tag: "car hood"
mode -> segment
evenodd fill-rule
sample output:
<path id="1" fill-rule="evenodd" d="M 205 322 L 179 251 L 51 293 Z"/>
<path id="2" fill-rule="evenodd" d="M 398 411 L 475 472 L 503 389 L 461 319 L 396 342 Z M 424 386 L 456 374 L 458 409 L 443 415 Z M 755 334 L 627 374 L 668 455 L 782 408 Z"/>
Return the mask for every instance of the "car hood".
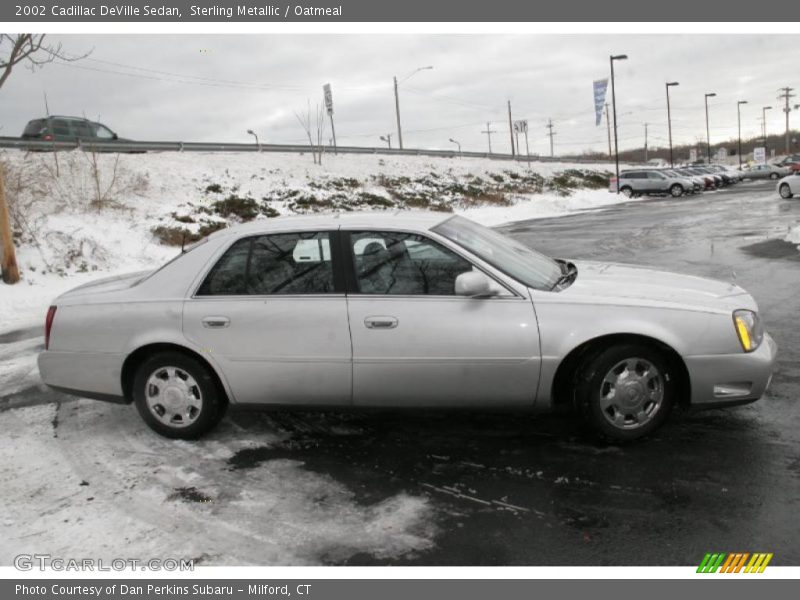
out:
<path id="1" fill-rule="evenodd" d="M 146 270 L 98 279 L 84 284 L 70 290 L 60 296 L 57 300 L 68 299 L 89 294 L 93 294 L 112 292 L 130 288 L 154 271 Z"/>
<path id="2" fill-rule="evenodd" d="M 755 302 L 747 292 L 736 284 L 700 277 L 658 270 L 634 265 L 585 261 L 572 261 L 578 269 L 578 274 L 573 283 L 559 294 L 565 299 L 585 300 L 589 302 L 644 306 L 668 306 L 676 308 L 723 312 L 739 308 L 756 309 Z"/>

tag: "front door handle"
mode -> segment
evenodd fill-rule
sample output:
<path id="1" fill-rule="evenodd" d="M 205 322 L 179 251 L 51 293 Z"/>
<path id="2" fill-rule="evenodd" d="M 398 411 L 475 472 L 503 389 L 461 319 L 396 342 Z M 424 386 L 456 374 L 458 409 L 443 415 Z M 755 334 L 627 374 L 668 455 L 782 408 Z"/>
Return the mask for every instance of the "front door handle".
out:
<path id="1" fill-rule="evenodd" d="M 370 329 L 392 329 L 397 327 L 398 323 L 398 319 L 390 316 L 369 316 L 364 319 L 365 326 Z"/>
<path id="2" fill-rule="evenodd" d="M 230 319 L 228 317 L 220 316 L 207 316 L 202 319 L 202 323 L 204 327 L 209 328 L 223 328 L 228 327 L 230 323 Z"/>

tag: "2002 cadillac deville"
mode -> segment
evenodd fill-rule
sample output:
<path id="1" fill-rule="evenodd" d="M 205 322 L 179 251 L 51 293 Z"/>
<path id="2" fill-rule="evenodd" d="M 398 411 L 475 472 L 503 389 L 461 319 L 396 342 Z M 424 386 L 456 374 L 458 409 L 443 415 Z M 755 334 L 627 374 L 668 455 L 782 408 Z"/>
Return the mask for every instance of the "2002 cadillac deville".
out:
<path id="1" fill-rule="evenodd" d="M 218 231 L 154 272 L 113 278 L 82 286 L 59 297 L 47 314 L 45 350 L 38 356 L 42 379 L 53 388 L 85 397 L 135 404 L 144 421 L 158 433 L 174 438 L 196 438 L 217 425 L 229 403 L 326 407 L 461 407 L 547 410 L 567 403 L 605 439 L 630 440 L 648 434 L 663 423 L 676 402 L 698 408 L 747 403 L 759 399 L 769 384 L 777 346 L 763 330 L 754 299 L 737 285 L 633 266 L 553 259 L 465 218 L 441 214 L 403 212 L 282 218 L 259 221 Z"/>

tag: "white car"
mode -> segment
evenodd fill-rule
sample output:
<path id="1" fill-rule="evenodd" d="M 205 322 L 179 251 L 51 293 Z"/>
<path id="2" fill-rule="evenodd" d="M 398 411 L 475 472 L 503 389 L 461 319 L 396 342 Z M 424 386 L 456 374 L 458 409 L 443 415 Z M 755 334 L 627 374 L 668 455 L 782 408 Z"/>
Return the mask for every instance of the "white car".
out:
<path id="1" fill-rule="evenodd" d="M 776 188 L 781 198 L 788 199 L 792 198 L 796 194 L 800 194 L 800 174 L 794 174 L 781 179 L 778 183 Z"/>
<path id="2" fill-rule="evenodd" d="M 768 387 L 777 346 L 763 329 L 755 300 L 736 284 L 625 265 L 554 259 L 462 217 L 439 213 L 400 212 L 292 217 L 258 221 L 218 231 L 155 272 L 94 282 L 61 295 L 49 310 L 39 367 L 43 382 L 66 393 L 136 405 L 146 424 L 167 437 L 195 438 L 212 428 L 231 404 L 409 408 L 508 408 L 544 410 L 570 404 L 603 437 L 625 441 L 646 435 L 663 423 L 674 403 L 699 408 L 742 404 L 759 399 Z"/>

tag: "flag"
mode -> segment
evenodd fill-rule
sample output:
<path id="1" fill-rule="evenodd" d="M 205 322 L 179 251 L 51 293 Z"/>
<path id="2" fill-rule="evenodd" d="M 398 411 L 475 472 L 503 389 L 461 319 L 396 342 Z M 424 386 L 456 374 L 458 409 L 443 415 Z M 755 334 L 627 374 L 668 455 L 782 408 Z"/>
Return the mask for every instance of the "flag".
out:
<path id="1" fill-rule="evenodd" d="M 605 102 L 608 84 L 608 78 L 604 79 L 593 81 L 594 99 L 596 118 L 596 125 L 600 125 L 602 119 L 602 115 Z"/>

